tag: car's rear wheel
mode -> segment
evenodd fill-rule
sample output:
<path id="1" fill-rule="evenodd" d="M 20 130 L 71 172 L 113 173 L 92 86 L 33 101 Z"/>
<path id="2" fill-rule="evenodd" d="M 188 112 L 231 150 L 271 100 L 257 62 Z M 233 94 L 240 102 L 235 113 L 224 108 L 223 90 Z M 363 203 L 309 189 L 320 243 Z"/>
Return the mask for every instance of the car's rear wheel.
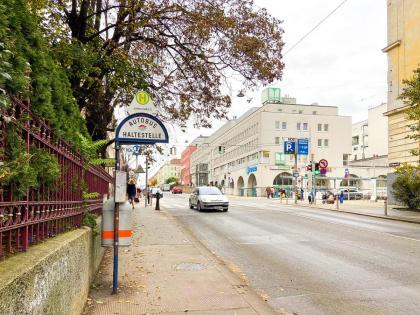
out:
<path id="1" fill-rule="evenodd" d="M 228 210 L 228 208 L 223 209 L 223 212 L 227 212 Z"/>

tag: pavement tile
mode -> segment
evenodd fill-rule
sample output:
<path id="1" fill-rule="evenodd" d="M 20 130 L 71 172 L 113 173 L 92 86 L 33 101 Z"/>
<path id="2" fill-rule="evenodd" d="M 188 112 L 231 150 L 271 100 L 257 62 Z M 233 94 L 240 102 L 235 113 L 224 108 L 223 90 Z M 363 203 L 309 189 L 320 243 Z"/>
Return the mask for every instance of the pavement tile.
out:
<path id="1" fill-rule="evenodd" d="M 95 279 L 83 314 L 95 315 L 120 314 L 184 314 L 188 313 L 209 315 L 214 314 L 224 315 L 228 314 L 247 315 L 275 313 L 268 311 L 256 311 L 255 298 L 251 298 L 252 304 L 246 300 L 250 290 L 246 288 L 238 289 L 238 280 L 233 281 L 220 270 L 220 262 L 205 255 L 189 238 L 184 230 L 178 226 L 175 220 L 163 211 L 156 211 L 151 208 L 138 207 L 134 210 L 133 223 L 133 244 L 129 247 L 121 247 L 119 253 L 119 293 L 111 296 L 112 284 L 112 248 L 108 249 L 103 260 L 99 271 Z M 267 310 L 266 302 L 261 301 L 264 305 L 261 309 Z"/>

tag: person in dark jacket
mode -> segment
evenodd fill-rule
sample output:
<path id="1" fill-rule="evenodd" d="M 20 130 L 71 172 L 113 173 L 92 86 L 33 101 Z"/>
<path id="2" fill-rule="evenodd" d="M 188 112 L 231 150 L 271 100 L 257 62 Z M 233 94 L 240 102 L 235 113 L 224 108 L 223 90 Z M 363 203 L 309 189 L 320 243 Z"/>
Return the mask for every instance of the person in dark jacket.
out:
<path id="1" fill-rule="evenodd" d="M 135 180 L 130 178 L 127 184 L 127 192 L 130 204 L 131 204 L 133 209 L 134 209 L 134 199 L 136 196 L 136 189 Z"/>

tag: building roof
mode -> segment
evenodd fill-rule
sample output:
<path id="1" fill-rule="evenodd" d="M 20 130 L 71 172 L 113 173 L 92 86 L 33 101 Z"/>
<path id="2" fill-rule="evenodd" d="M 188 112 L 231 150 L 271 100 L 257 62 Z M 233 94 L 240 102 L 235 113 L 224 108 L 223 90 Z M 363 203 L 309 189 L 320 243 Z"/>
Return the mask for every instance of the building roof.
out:
<path id="1" fill-rule="evenodd" d="M 173 165 L 181 165 L 182 163 L 181 164 L 181 159 L 171 159 L 169 163 Z"/>

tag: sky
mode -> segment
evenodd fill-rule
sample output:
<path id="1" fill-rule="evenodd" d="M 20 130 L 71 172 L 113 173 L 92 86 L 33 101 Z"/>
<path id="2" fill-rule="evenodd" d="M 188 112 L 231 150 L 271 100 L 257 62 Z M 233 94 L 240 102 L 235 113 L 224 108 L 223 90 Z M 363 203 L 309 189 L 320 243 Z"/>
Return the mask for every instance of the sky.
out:
<path id="1" fill-rule="evenodd" d="M 274 16 L 283 21 L 283 37 L 285 44 L 283 53 L 285 66 L 282 80 L 269 85 L 281 88 L 282 96 L 288 95 L 296 98 L 299 104 L 311 104 L 315 102 L 321 105 L 338 106 L 340 115 L 352 116 L 353 122 L 357 122 L 367 118 L 367 110 L 386 101 L 387 55 L 380 50 L 386 46 L 387 29 L 386 0 L 348 0 L 332 15 L 293 49 L 288 50 L 332 11 L 344 1 L 342 0 L 255 0 L 257 7 L 266 9 Z M 184 133 L 176 126 L 169 126 L 171 146 L 177 146 L 177 156 L 198 135 L 209 135 L 219 128 L 226 121 L 215 121 L 212 129 L 196 129 L 190 128 Z M 235 97 L 241 88 L 237 82 L 230 82 L 233 87 L 232 107 L 228 117 L 240 116 L 251 107 L 260 105 L 262 86 L 254 91 L 245 91 L 246 97 L 242 98 Z M 161 163 L 172 157 L 165 155 L 152 169 L 152 173 L 157 171 Z"/>

